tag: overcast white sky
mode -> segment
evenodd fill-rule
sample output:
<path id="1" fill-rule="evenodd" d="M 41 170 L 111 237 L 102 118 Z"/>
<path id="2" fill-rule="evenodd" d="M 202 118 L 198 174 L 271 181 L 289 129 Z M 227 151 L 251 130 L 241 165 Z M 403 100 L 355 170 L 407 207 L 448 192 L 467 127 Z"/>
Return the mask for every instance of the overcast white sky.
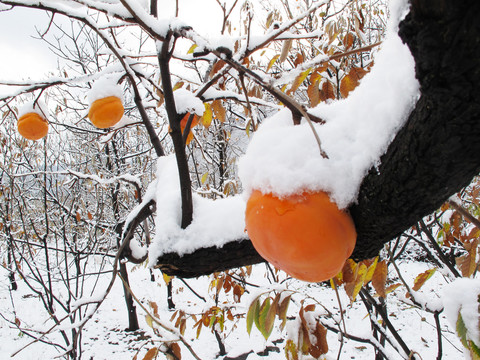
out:
<path id="1" fill-rule="evenodd" d="M 31 77 L 37 79 L 49 70 L 54 70 L 56 67 L 56 60 L 52 53 L 47 50 L 46 45 L 41 41 L 33 38 L 36 33 L 35 27 L 45 30 L 48 25 L 48 18 L 44 12 L 36 10 L 22 8 L 18 8 L 11 11 L 0 12 L 0 47 L 2 56 L 0 56 L 0 80 L 19 80 Z"/>
<path id="2" fill-rule="evenodd" d="M 18 7 L 10 11 L 0 12 L 0 69 L 0 80 L 42 79 L 50 71 L 54 71 L 57 67 L 57 59 L 48 49 L 47 44 L 33 37 L 38 36 L 36 29 L 43 31 L 48 27 L 49 19 L 46 13 L 38 10 Z M 193 26 L 202 33 L 213 33 L 220 31 L 222 13 L 215 0 L 180 0 L 180 18 Z M 174 15 L 175 0 L 159 0 L 159 17 L 166 18 Z M 57 16 L 56 21 L 60 20 L 62 16 Z M 233 0 L 228 0 L 227 3 L 233 3 Z M 237 12 L 239 7 L 237 4 Z"/>

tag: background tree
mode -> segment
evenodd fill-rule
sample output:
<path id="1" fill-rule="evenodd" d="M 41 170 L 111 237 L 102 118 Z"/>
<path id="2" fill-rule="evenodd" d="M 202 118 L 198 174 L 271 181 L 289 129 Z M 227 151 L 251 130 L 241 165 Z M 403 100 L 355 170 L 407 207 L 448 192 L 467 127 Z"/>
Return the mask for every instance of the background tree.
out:
<path id="1" fill-rule="evenodd" d="M 81 350 L 78 334 L 104 299 L 92 298 L 77 305 L 74 301 L 94 292 L 83 285 L 93 255 L 102 259 L 89 276 L 101 278 L 107 264 L 113 273 L 108 290 L 119 272 L 124 281 L 131 329 L 135 329 L 134 308 L 124 259 L 141 264 L 147 257 L 143 244 L 162 229 L 154 228 L 152 217 L 162 205 L 151 194 L 156 158 L 175 153 L 181 192 L 181 228 L 187 229 L 193 218 L 192 192 L 211 199 L 226 198 L 242 190 L 235 169 L 236 158 L 244 151 L 248 139 L 263 120 L 277 110 L 279 101 L 291 112 L 295 123 L 308 116 L 313 122 L 323 122 L 306 108 L 322 102 L 347 97 L 374 64 L 374 54 L 384 34 L 386 6 L 376 2 L 348 2 L 338 9 L 332 2 L 298 2 L 294 8 L 287 0 L 274 7 L 267 1 L 219 4 L 224 16 L 220 33 L 232 41 L 226 45 L 203 37 L 187 24 L 157 18 L 157 1 L 151 1 L 148 8 L 127 0 L 116 3 L 72 1 L 66 2 L 45 1 L 40 4 L 1 0 L 6 9 L 25 6 L 48 11 L 53 21 L 42 37 L 67 64 L 58 76 L 44 81 L 8 83 L 18 87 L 12 95 L 2 98 L 3 120 L 8 129 L 5 135 L 2 177 L 5 201 L 2 213 L 6 251 L 13 289 L 15 272 L 22 273 L 22 266 L 40 261 L 29 270 L 34 275 L 29 283 L 52 316 L 52 328 L 66 319 L 77 326 L 68 334 L 63 331 L 64 345 L 54 344 L 75 358 Z M 382 246 L 438 208 L 446 199 L 468 184 L 479 171 L 476 143 L 478 132 L 478 93 L 476 87 L 478 48 L 471 43 L 478 31 L 473 15 L 477 6 L 474 2 L 431 1 L 411 4 L 410 13 L 400 25 L 400 34 L 413 53 L 422 95 L 404 127 L 398 133 L 376 169 L 372 169 L 363 181 L 357 203 L 350 208 L 359 235 L 353 259 L 360 260 L 377 256 Z M 221 247 L 204 246 L 189 254 L 168 253 L 151 259 L 166 274 L 189 278 L 263 261 L 246 238 L 228 242 Z M 114 75 L 124 90 L 127 117 L 117 127 L 105 131 L 94 129 L 85 117 L 88 106 L 84 94 L 105 75 Z M 34 102 L 45 95 L 54 105 L 49 107 L 52 129 L 46 142 L 27 145 L 12 130 L 17 104 L 29 97 Z M 360 295 L 367 306 L 386 321 L 382 307 L 364 291 Z M 67 302 L 56 297 L 56 276 L 69 295 Z M 60 14 L 72 20 L 70 32 L 54 20 Z M 214 323 L 226 314 L 217 309 L 203 315 Z M 216 277 L 217 294 L 221 289 L 241 289 Z M 55 27 L 62 33 L 62 40 L 48 37 Z M 256 11 L 264 11 L 266 20 L 256 23 Z M 410 357 L 409 347 L 396 337 L 404 353 Z M 441 259 L 458 276 L 451 259 Z M 43 249 L 43 255 L 37 258 L 33 248 Z M 372 316 L 372 327 L 380 334 L 380 330 Z M 357 278 L 344 283 L 358 285 Z M 264 35 L 257 36 L 261 24 Z M 36 204 L 32 213 L 28 205 Z"/>

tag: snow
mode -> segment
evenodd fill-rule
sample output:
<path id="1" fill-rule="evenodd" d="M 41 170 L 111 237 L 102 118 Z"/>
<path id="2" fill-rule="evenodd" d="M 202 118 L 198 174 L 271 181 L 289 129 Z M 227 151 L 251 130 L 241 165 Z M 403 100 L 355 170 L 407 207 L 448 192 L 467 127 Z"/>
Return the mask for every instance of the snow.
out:
<path id="1" fill-rule="evenodd" d="M 244 220 L 245 202 L 241 195 L 215 200 L 204 198 L 197 194 L 193 193 L 193 222 L 185 229 L 181 229 L 181 197 L 178 171 L 174 154 L 157 159 L 156 198 L 157 209 L 155 220 L 156 234 L 149 249 L 150 264 L 155 265 L 157 257 L 167 252 L 175 252 L 180 255 L 193 252 L 195 249 L 212 246 L 220 247 L 229 242 L 247 238 L 244 232 L 245 226 Z"/>
<path id="2" fill-rule="evenodd" d="M 311 113 L 325 120 L 326 124 L 313 124 L 321 142 L 322 149 L 328 154 L 328 159 L 322 158 L 313 133 L 306 121 L 297 126 L 293 125 L 291 114 L 288 110 L 282 110 L 263 122 L 253 136 L 245 155 L 239 162 L 239 174 L 246 196 L 255 189 L 281 197 L 304 192 L 326 191 L 340 208 L 345 208 L 355 202 L 361 182 L 371 167 L 375 166 L 414 106 L 419 94 L 419 85 L 415 78 L 414 61 L 408 48 L 402 43 L 395 30 L 399 18 L 393 16 L 388 33 L 376 58 L 371 72 L 364 77 L 360 85 L 347 99 L 318 105 Z M 395 14 L 401 14 L 401 8 L 395 10 Z"/>
<path id="3" fill-rule="evenodd" d="M 132 9 L 132 13 L 135 17 L 140 19 L 150 30 L 161 37 L 166 38 L 167 32 L 171 29 L 180 29 L 189 26 L 182 21 L 178 18 L 173 17 L 163 18 L 159 17 L 158 19 L 154 17 L 147 12 L 145 8 L 145 3 L 143 5 L 136 0 L 126 0 L 125 3 Z"/>
<path id="4" fill-rule="evenodd" d="M 117 97 L 123 101 L 123 89 L 118 83 L 119 78 L 120 74 L 108 74 L 94 81 L 92 87 L 88 93 L 87 98 L 90 104 L 99 99 L 107 97 L 113 96 Z"/>
<path id="5" fill-rule="evenodd" d="M 159 344 L 159 339 L 147 324 L 144 311 L 136 306 L 141 329 L 137 332 L 123 331 L 127 325 L 127 317 L 121 281 L 117 281 L 98 312 L 85 326 L 82 338 L 82 358 L 130 360 L 139 352 L 137 359 L 142 359 L 149 348 Z M 7 359 L 13 352 L 20 349 L 32 340 L 7 321 L 18 318 L 23 328 L 32 324 L 42 324 L 50 317 L 43 308 L 40 300 L 25 284 L 23 280 L 18 280 L 19 290 L 9 293 L 7 275 L 5 268 L 0 268 L 0 313 L 7 318 L 0 317 L 0 354 Z M 204 327 L 197 341 L 195 322 L 188 314 L 200 314 L 215 304 L 213 291 L 207 290 L 213 278 L 205 276 L 197 279 L 187 280 L 190 287 L 207 300 L 199 299 L 179 281 L 173 279 L 173 299 L 177 310 L 183 310 L 187 315 L 186 331 L 184 336 L 201 359 L 215 359 L 218 352 L 218 345 L 210 329 Z M 424 359 L 435 359 L 437 354 L 436 335 L 433 316 L 419 312 L 416 308 L 402 302 L 400 296 L 404 290 L 399 289 L 387 296 L 387 307 L 390 319 L 404 341 Z M 227 356 L 233 357 L 253 351 L 247 359 L 266 359 L 258 354 L 268 346 L 279 346 L 279 352 L 271 351 L 267 358 L 273 360 L 284 360 L 285 330 L 280 332 L 278 319 L 275 320 L 274 329 L 269 340 L 265 340 L 254 325 L 249 337 L 246 330 L 245 316 L 233 321 L 225 321 L 225 330 L 221 335 L 227 351 Z M 279 272 L 279 280 L 294 294 L 288 310 L 287 328 L 291 338 L 295 339 L 295 329 L 299 329 L 296 319 L 303 298 L 314 299 L 334 314 L 340 313 L 335 293 L 330 287 L 319 284 L 308 284 L 292 279 L 286 280 L 285 273 Z M 157 303 L 160 321 L 172 328 L 175 322 L 168 322 L 174 312 L 167 308 L 166 299 L 167 293 L 166 286 L 159 271 L 155 271 L 156 280 L 151 283 L 149 268 L 128 264 L 130 283 L 134 293 L 145 306 L 151 301 Z M 369 318 L 363 304 L 359 301 L 349 305 L 349 300 L 343 289 L 338 289 L 345 313 L 346 328 L 350 334 L 365 338 L 371 337 Z M 461 359 L 461 344 L 455 334 L 455 326 L 449 326 L 442 312 L 441 317 L 443 341 L 443 358 L 448 359 Z M 344 339 L 341 359 L 365 360 L 374 358 L 373 350 L 370 345 Z M 14 359 L 51 359 L 64 351 L 38 342 L 21 351 Z M 240 303 L 233 303 L 231 294 L 225 295 L 222 290 L 219 299 L 219 307 L 231 307 L 233 314 L 245 314 L 252 298 L 244 293 Z M 271 289 L 264 265 L 256 265 L 247 281 L 267 290 Z M 402 273 L 408 283 L 427 268 L 426 264 L 411 262 L 399 263 Z M 445 283 L 441 274 L 435 274 L 421 289 L 428 296 L 440 292 Z M 336 359 L 340 344 L 337 334 L 329 331 L 327 335 L 329 350 L 326 359 Z M 99 301 L 103 286 L 91 297 L 87 296 L 77 301 L 76 305 Z M 390 360 L 403 359 L 387 343 L 386 348 Z M 60 333 L 56 332 L 47 335 L 45 339 L 63 344 Z M 194 359 L 182 345 L 182 359 Z M 256 296 L 260 294 L 260 289 L 247 286 L 247 290 Z M 108 284 L 109 274 L 100 278 L 100 284 Z M 47 329 L 53 324 L 48 321 L 39 331 Z M 10 299 L 14 299 L 17 305 L 14 312 Z M 325 322 L 336 327 L 332 320 L 327 318 Z M 316 310 L 321 311 L 320 305 Z"/>
<path id="6" fill-rule="evenodd" d="M 205 110 L 205 108 L 202 101 L 191 92 L 185 89 L 181 88 L 174 91 L 174 95 L 176 110 L 178 114 L 193 113 L 199 116 L 202 116 Z"/>
<path id="7" fill-rule="evenodd" d="M 142 259 L 147 253 L 147 247 L 142 245 L 138 240 L 134 238 L 133 240 L 132 238 L 129 244 L 129 249 L 131 250 L 132 256 L 136 259 Z"/>
<path id="8" fill-rule="evenodd" d="M 443 288 L 443 297 L 444 311 L 449 321 L 453 328 L 456 328 L 458 317 L 460 313 L 467 329 L 467 338 L 473 341 L 478 346 L 480 343 L 479 316 L 479 305 L 480 285 L 480 279 L 459 278 Z"/>
<path id="9" fill-rule="evenodd" d="M 24 115 L 30 113 L 36 113 L 42 116 L 42 117 L 46 118 L 48 113 L 48 108 L 46 104 L 43 99 L 39 98 L 34 101 L 30 101 L 23 104 L 19 107 L 18 112 L 18 116 L 19 118 Z"/>

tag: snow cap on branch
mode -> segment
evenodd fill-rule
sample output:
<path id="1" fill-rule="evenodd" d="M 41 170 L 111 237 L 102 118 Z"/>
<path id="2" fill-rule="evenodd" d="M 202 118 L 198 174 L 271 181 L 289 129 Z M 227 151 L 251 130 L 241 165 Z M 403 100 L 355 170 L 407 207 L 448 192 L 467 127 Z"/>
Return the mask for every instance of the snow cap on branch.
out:
<path id="1" fill-rule="evenodd" d="M 48 108 L 45 102 L 40 98 L 35 99 L 37 100 L 27 102 L 23 104 L 19 107 L 18 112 L 18 116 L 19 118 L 24 115 L 28 113 L 36 113 L 40 115 L 45 118 L 47 118 L 48 112 Z"/>
<path id="2" fill-rule="evenodd" d="M 155 228 L 160 230 L 156 234 L 149 249 L 149 264 L 156 265 L 156 259 L 166 253 L 188 254 L 193 252 L 197 249 L 211 246 L 222 247 L 225 243 L 246 238 L 244 217 L 245 203 L 242 196 L 234 196 L 216 200 L 205 198 L 195 193 L 193 195 L 194 210 L 192 223 L 185 229 L 181 229 L 181 203 L 179 177 L 174 155 L 162 157 L 157 160 L 156 192 L 155 197 L 157 208 L 155 219 Z"/>
<path id="3" fill-rule="evenodd" d="M 123 101 L 123 89 L 118 83 L 119 78 L 119 74 L 108 74 L 94 81 L 92 87 L 88 93 L 87 97 L 90 104 L 99 99 L 107 97 L 113 96 L 117 97 Z"/>
<path id="4" fill-rule="evenodd" d="M 205 108 L 202 101 L 191 92 L 185 89 L 180 88 L 173 92 L 174 95 L 176 110 L 178 114 L 184 114 L 189 112 L 194 113 L 199 116 L 202 116 L 205 110 Z"/>

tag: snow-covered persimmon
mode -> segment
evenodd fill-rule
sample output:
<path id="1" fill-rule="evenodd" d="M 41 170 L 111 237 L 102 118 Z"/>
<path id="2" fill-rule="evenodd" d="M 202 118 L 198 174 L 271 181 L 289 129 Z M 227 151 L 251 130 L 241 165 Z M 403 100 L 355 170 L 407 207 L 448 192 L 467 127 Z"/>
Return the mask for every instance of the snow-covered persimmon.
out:
<path id="1" fill-rule="evenodd" d="M 356 231 L 353 221 L 348 213 L 339 209 L 325 192 L 305 192 L 299 195 L 294 195 L 280 198 L 271 194 L 265 194 L 255 189 L 247 202 L 246 213 L 246 228 L 249 236 L 255 248 L 262 257 L 278 268 L 283 270 L 295 278 L 306 281 L 315 282 L 328 280 L 340 272 L 345 262 L 352 253 L 356 242 Z"/>
<path id="2" fill-rule="evenodd" d="M 46 136 L 48 132 L 48 123 L 44 117 L 39 114 L 35 112 L 30 112 L 23 115 L 18 119 L 17 126 L 18 132 L 25 138 L 31 140 L 38 140 Z"/>
<path id="3" fill-rule="evenodd" d="M 91 106 L 89 111 L 88 116 L 94 126 L 98 128 L 103 129 L 111 127 L 118 123 L 122 117 L 124 113 L 124 108 L 121 99 L 115 96 L 108 96 L 110 97 L 101 98 L 93 102 Z"/>

